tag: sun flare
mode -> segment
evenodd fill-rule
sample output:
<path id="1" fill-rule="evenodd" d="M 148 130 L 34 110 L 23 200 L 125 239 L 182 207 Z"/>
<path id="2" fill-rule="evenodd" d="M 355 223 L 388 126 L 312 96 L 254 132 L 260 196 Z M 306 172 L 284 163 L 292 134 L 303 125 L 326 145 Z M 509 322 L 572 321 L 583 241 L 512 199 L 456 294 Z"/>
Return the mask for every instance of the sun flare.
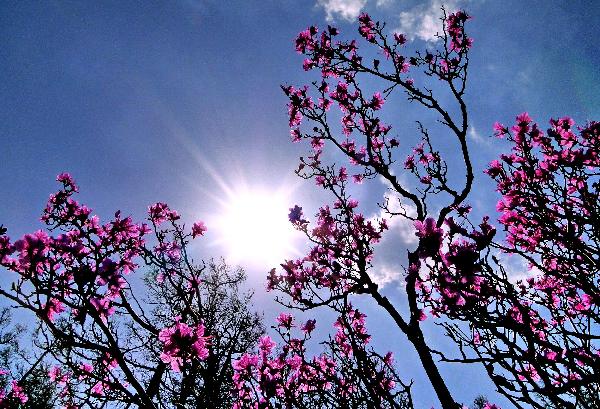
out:
<path id="1" fill-rule="evenodd" d="M 265 265 L 265 267 L 273 267 L 282 262 L 287 257 L 291 257 L 298 251 L 294 249 L 294 240 L 299 234 L 288 221 L 290 202 L 286 194 L 280 191 L 269 191 L 261 189 L 245 189 L 230 194 L 228 201 L 223 204 L 223 210 L 216 221 L 220 241 L 226 249 L 228 259 L 242 264 Z"/>

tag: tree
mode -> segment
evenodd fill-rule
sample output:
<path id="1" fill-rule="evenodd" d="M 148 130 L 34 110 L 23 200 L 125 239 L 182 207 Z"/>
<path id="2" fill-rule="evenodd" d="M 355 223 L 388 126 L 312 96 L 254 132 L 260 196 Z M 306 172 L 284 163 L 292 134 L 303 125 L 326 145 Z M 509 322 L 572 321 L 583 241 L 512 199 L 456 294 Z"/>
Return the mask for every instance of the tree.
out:
<path id="1" fill-rule="evenodd" d="M 500 391 L 514 402 L 525 402 L 540 409 L 547 406 L 597 408 L 600 397 L 598 378 L 600 367 L 599 299 L 600 231 L 597 222 L 600 208 L 598 176 L 600 145 L 600 124 L 592 122 L 576 129 L 571 118 L 552 119 L 548 130 L 544 133 L 531 119 L 527 113 L 522 113 L 511 130 L 500 124 L 495 124 L 496 136 L 509 139 L 513 146 L 511 152 L 492 162 L 486 171 L 496 182 L 502 198 L 496 207 L 501 214 L 499 221 L 506 231 L 506 243 L 496 243 L 492 246 L 526 260 L 530 270 L 529 278 L 516 283 L 510 282 L 506 270 L 491 251 L 480 254 L 476 266 L 484 291 L 469 296 L 474 299 L 459 308 L 444 310 L 446 317 L 469 323 L 474 332 L 468 336 L 459 331 L 457 325 L 447 325 L 448 333 L 459 344 L 471 347 L 477 355 L 474 360 L 482 363 Z M 465 236 L 464 232 L 450 228 L 450 236 Z M 442 274 L 445 268 L 438 259 Z"/>
<path id="2" fill-rule="evenodd" d="M 309 341 L 316 324 L 316 320 L 309 320 L 300 327 L 300 336 L 294 336 L 295 321 L 291 315 L 283 313 L 278 317 L 276 330 L 285 343 L 280 352 L 275 351 L 276 344 L 269 336 L 261 337 L 257 354 L 246 354 L 234 363 L 234 382 L 238 392 L 234 408 L 239 409 L 249 407 L 338 408 L 412 408 L 411 385 L 402 383 L 395 371 L 391 352 L 382 356 L 367 346 L 370 339 L 364 323 L 365 315 L 344 300 L 336 304 L 335 308 L 341 314 L 334 325 L 337 330 L 335 336 L 324 342 L 325 352 L 313 357 L 307 352 Z"/>
<path id="3" fill-rule="evenodd" d="M 513 145 L 513 152 L 492 163 L 486 172 L 496 180 L 503 198 L 498 206 L 506 233 L 505 241 L 493 242 L 497 232 L 487 216 L 479 221 L 470 220 L 468 200 L 475 176 L 467 139 L 469 119 L 465 96 L 471 39 L 464 30 L 469 17 L 464 11 L 444 13 L 438 48 L 409 56 L 402 50 L 407 38 L 401 34 L 387 35 L 384 25 L 363 14 L 359 18 L 359 35 L 384 59 L 367 59 L 357 41 L 339 41 L 339 30 L 330 26 L 320 32 L 315 26 L 298 34 L 295 50 L 305 55 L 304 70 L 319 70 L 322 78 L 304 87 L 282 86 L 289 99 L 289 121 L 293 142 L 309 141 L 313 151 L 307 158 L 301 157 L 297 174 L 331 193 L 333 203 L 320 207 L 314 225 L 306 219 L 300 206 L 290 209 L 290 222 L 305 234 L 313 246 L 305 257 L 284 262 L 280 271 L 273 270 L 268 279 L 269 287 L 288 296 L 280 301 L 286 306 L 304 311 L 328 307 L 338 312 L 343 322 L 353 299 L 367 296 L 384 310 L 412 344 L 443 409 L 460 407 L 438 369 L 438 361 L 482 364 L 497 389 L 517 407 L 592 407 L 597 398 L 600 363 L 598 323 L 599 205 L 600 126 L 593 122 L 574 132 L 572 119 L 551 120 L 551 127 L 545 134 L 523 113 L 510 131 L 500 123 L 495 126 L 497 136 L 506 136 Z M 306 396 L 327 394 L 303 376 L 311 361 L 287 358 L 298 342 L 283 335 L 281 351 L 274 363 L 266 364 L 259 357 L 239 365 L 237 387 L 245 398 L 238 403 L 244 407 L 304 407 L 287 399 L 293 391 Z M 386 234 L 390 222 L 400 218 L 413 225 L 418 244 L 407 252 L 406 263 L 397 269 L 404 273 L 406 309 L 402 309 L 384 295 L 372 275 L 377 242 Z M 403 160 L 399 160 L 400 139 L 381 118 L 380 110 L 398 89 L 404 92 L 408 100 L 437 115 L 439 125 L 434 132 L 417 120 L 421 140 Z M 379 204 L 384 217 L 369 219 L 362 214 L 352 192 L 373 179 L 385 180 L 390 189 Z M 422 332 L 423 320 L 433 317 L 458 347 L 456 353 L 436 351 Z M 499 257 L 504 251 L 529 262 L 531 279 L 513 282 Z M 346 359 L 359 361 L 358 349 L 344 349 L 345 339 L 364 336 L 363 318 L 359 327 L 347 326 L 348 335 L 332 340 Z M 386 389 L 353 389 L 347 394 L 375 402 L 390 399 L 396 388 L 389 382 Z M 384 378 L 387 369 L 366 372 L 354 369 L 340 378 L 358 378 L 365 383 L 375 376 Z M 438 147 L 443 143 L 446 149 L 453 145 L 462 161 L 445 161 Z M 380 82 L 382 92 L 368 93 L 362 79 Z M 347 160 L 347 165 L 327 163 L 325 154 Z M 342 124 L 335 126 L 331 106 L 338 105 Z M 264 382 L 277 368 L 276 389 Z M 325 351 L 337 373 L 342 364 Z M 486 408 L 496 407 L 489 402 L 478 402 Z M 415 177 L 416 183 L 409 183 L 406 175 Z"/>
<path id="4" fill-rule="evenodd" d="M 57 398 L 54 386 L 48 378 L 48 368 L 41 357 L 32 362 L 25 349 L 18 341 L 23 338 L 18 335 L 25 333 L 25 328 L 19 325 L 12 325 L 11 312 L 9 308 L 1 308 L 0 313 L 0 408 L 47 409 L 53 408 Z"/>
<path id="5" fill-rule="evenodd" d="M 61 190 L 51 196 L 42 217 L 52 235 L 40 230 L 13 242 L 4 232 L 0 237 L 0 264 L 17 275 L 11 289 L 0 289 L 0 293 L 18 307 L 33 312 L 38 320 L 38 348 L 56 363 L 49 371 L 49 378 L 59 387 L 59 395 L 65 407 L 96 407 L 102 405 L 148 408 L 193 407 L 231 407 L 231 361 L 249 349 L 263 332 L 260 316 L 250 310 L 251 294 L 240 290 L 246 274 L 240 269 L 231 269 L 223 261 L 195 264 L 187 251 L 189 240 L 203 235 L 206 229 L 202 222 L 194 223 L 189 233 L 179 222 L 179 215 L 165 204 L 157 203 L 149 208 L 148 223 L 136 223 L 116 212 L 112 220 L 104 224 L 84 205 L 79 204 L 72 196 L 79 190 L 69 174 L 60 174 L 57 179 L 62 185 Z M 140 302 L 141 279 L 136 283 L 126 276 L 145 269 L 149 303 Z"/>
<path id="6" fill-rule="evenodd" d="M 149 292 L 149 304 L 154 306 L 152 313 L 155 327 L 161 328 L 168 324 L 173 316 L 181 316 L 184 321 L 186 315 L 201 317 L 207 333 L 212 335 L 210 340 L 208 357 L 203 361 L 191 361 L 191 368 L 178 379 L 173 379 L 173 386 L 167 390 L 163 396 L 157 397 L 162 401 L 172 402 L 178 407 L 230 408 L 233 404 L 232 383 L 233 372 L 232 361 L 243 352 L 250 351 L 264 332 L 262 321 L 258 314 L 250 311 L 252 293 L 241 291 L 240 287 L 247 277 L 241 267 L 233 270 L 221 259 L 219 262 L 212 261 L 206 266 L 203 273 L 196 275 L 196 279 L 201 281 L 194 295 L 189 295 L 189 277 L 175 274 L 167 278 L 160 276 L 160 272 L 152 272 L 145 278 Z"/>

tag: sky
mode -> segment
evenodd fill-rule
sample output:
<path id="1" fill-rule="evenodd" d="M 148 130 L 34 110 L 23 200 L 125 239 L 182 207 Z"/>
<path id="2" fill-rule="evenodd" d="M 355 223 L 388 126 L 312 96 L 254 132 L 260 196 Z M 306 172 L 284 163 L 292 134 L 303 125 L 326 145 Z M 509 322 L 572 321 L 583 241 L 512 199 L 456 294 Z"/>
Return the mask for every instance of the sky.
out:
<path id="1" fill-rule="evenodd" d="M 362 10 L 387 23 L 388 29 L 407 33 L 415 49 L 432 47 L 440 6 L 465 9 L 474 17 L 467 29 L 475 41 L 471 56 L 467 102 L 470 114 L 470 140 L 476 172 L 476 187 L 470 200 L 478 214 L 493 214 L 496 199 L 491 182 L 480 171 L 508 146 L 490 137 L 494 121 L 509 123 L 524 110 L 545 127 L 551 117 L 570 115 L 579 123 L 600 118 L 600 58 L 597 40 L 600 36 L 600 1 L 370 0 L 175 0 L 171 1 L 44 2 L 0 1 L 0 194 L 0 220 L 14 237 L 42 227 L 38 218 L 49 194 L 56 189 L 55 175 L 69 171 L 80 185 L 80 199 L 106 219 L 117 209 L 139 220 L 144 217 L 148 205 L 161 200 L 180 212 L 185 221 L 206 220 L 209 230 L 203 242 L 195 245 L 197 257 L 229 256 L 248 270 L 249 284 L 257 289 L 257 306 L 266 309 L 267 320 L 275 314 L 271 294 L 264 294 L 264 276 L 275 261 L 231 249 L 232 226 L 224 223 L 249 195 L 271 198 L 284 209 L 271 213 L 284 220 L 287 208 L 297 203 L 311 214 L 329 197 L 293 174 L 299 157 L 307 152 L 307 147 L 290 142 L 285 99 L 280 84 L 304 84 L 315 78 L 302 71 L 302 59 L 292 45 L 296 34 L 310 25 L 336 24 L 345 36 L 356 36 L 356 18 Z M 421 375 L 415 355 L 375 307 L 365 305 L 371 328 L 378 347 L 392 349 L 403 358 L 403 373 L 418 380 Z M 383 243 L 378 267 L 389 297 L 401 299 L 401 290 L 394 267 L 413 239 L 399 224 L 393 240 Z M 482 380 L 465 386 L 464 379 L 482 379 L 480 370 L 444 366 L 441 371 L 450 375 L 450 388 L 466 403 L 481 392 L 494 397 L 491 386 Z M 415 133 L 416 107 L 403 105 L 400 97 L 387 112 L 390 122 L 403 134 Z M 363 211 L 375 215 L 377 198 L 381 198 L 385 187 L 374 182 L 355 194 L 373 204 Z M 428 408 L 435 403 L 426 386 L 417 385 L 418 403 Z M 284 256 L 294 256 L 303 245 L 301 237 L 288 232 L 292 245 Z M 444 344 L 436 328 L 427 328 L 428 334 Z"/>

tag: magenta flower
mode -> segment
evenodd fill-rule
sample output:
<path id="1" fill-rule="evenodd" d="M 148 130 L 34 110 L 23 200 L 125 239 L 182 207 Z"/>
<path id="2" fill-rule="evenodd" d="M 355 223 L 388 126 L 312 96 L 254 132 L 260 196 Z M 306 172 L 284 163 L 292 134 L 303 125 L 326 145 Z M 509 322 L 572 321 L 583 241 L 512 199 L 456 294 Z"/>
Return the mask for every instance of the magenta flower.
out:
<path id="1" fill-rule="evenodd" d="M 278 326 L 283 328 L 290 329 L 294 326 L 292 314 L 280 313 L 276 320 L 277 320 Z"/>
<path id="2" fill-rule="evenodd" d="M 199 221 L 195 223 L 194 223 L 192 227 L 192 237 L 194 238 L 198 236 L 203 236 L 206 231 L 207 231 L 207 228 L 204 223 L 205 222 Z"/>
<path id="3" fill-rule="evenodd" d="M 309 319 L 311 320 L 307 320 L 305 324 L 301 327 L 301 330 L 307 334 L 309 334 L 315 329 L 316 325 L 316 320 L 314 319 Z"/>
<path id="4" fill-rule="evenodd" d="M 361 36 L 362 36 L 370 42 L 375 42 L 375 24 L 367 13 L 363 13 L 358 17 L 359 23 L 359 32 Z"/>
<path id="5" fill-rule="evenodd" d="M 110 300 L 103 298 L 90 298 L 90 302 L 96 310 L 100 316 L 102 320 L 106 323 L 107 317 L 113 314 L 116 310 L 110 304 Z"/>
<path id="6" fill-rule="evenodd" d="M 504 126 L 504 125 L 498 122 L 495 122 L 493 126 L 494 134 L 496 137 L 501 138 L 506 134 L 508 133 L 508 128 Z"/>
<path id="7" fill-rule="evenodd" d="M 163 344 L 163 351 L 160 356 L 162 361 L 170 364 L 173 371 L 180 372 L 181 365 L 187 360 L 196 358 L 202 360 L 206 359 L 209 354 L 208 346 L 210 337 L 204 335 L 205 329 L 204 324 L 199 324 L 194 328 L 177 320 L 174 326 L 162 329 L 159 334 L 159 339 Z"/>
<path id="8" fill-rule="evenodd" d="M 383 97 L 380 92 L 376 92 L 373 96 L 370 105 L 373 109 L 374 110 L 378 110 L 382 108 L 384 104 L 385 101 Z"/>
<path id="9" fill-rule="evenodd" d="M 57 315 L 66 310 L 64 304 L 59 301 L 55 299 L 51 298 L 46 304 L 42 305 L 42 309 L 45 310 L 46 315 L 50 321 L 54 321 L 56 315 Z"/>
<path id="10" fill-rule="evenodd" d="M 59 174 L 56 179 L 59 182 L 63 183 L 64 186 L 77 193 L 78 189 L 78 188 L 74 180 L 70 174 L 65 172 L 60 174 Z"/>
<path id="11" fill-rule="evenodd" d="M 289 220 L 292 224 L 296 226 L 300 226 L 305 224 L 308 222 L 304 219 L 303 218 L 303 214 L 302 207 L 296 205 L 288 210 L 290 210 L 290 211 L 288 215 Z"/>
<path id="12" fill-rule="evenodd" d="M 416 229 L 415 235 L 420 238 L 420 243 L 419 250 L 421 258 L 432 256 L 438 252 L 441 246 L 443 235 L 443 230 L 437 227 L 435 220 L 432 218 L 428 218 L 424 221 L 415 221 L 414 225 Z"/>
<path id="13" fill-rule="evenodd" d="M 157 225 L 161 225 L 164 221 L 169 220 L 174 221 L 180 218 L 179 214 L 175 211 L 170 209 L 167 204 L 159 202 L 150 206 L 148 210 L 150 220 Z"/>
<path id="14" fill-rule="evenodd" d="M 10 395 L 24 404 L 28 401 L 28 396 L 24 393 L 24 389 L 19 385 L 17 381 L 13 380 L 11 383 L 11 390 Z"/>
<path id="15" fill-rule="evenodd" d="M 318 30 L 316 27 L 312 26 L 307 29 L 299 33 L 296 39 L 296 49 L 298 53 L 305 53 L 308 51 L 312 51 L 315 47 L 315 41 L 313 37 L 317 34 Z"/>
<path id="16" fill-rule="evenodd" d="M 397 44 L 402 45 L 403 45 L 407 42 L 407 38 L 404 34 L 398 33 L 394 33 L 394 38 Z"/>
<path id="17" fill-rule="evenodd" d="M 264 336 L 260 337 L 258 345 L 261 352 L 265 354 L 269 354 L 273 349 L 276 345 L 276 343 L 267 335 L 268 336 Z"/>
<path id="18" fill-rule="evenodd" d="M 102 381 L 98 381 L 92 388 L 91 391 L 93 395 L 100 396 L 104 396 L 105 391 L 107 388 L 109 386 Z"/>

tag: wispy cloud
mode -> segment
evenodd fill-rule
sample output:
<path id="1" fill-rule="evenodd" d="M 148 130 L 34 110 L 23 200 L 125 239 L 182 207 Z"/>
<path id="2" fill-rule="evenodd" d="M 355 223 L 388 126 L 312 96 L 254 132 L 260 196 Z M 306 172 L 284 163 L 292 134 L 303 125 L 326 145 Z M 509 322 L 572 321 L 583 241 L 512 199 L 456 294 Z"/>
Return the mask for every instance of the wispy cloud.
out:
<path id="1" fill-rule="evenodd" d="M 468 137 L 477 144 L 482 145 L 489 146 L 490 144 L 490 139 L 483 136 L 481 134 L 472 123 L 469 127 L 468 132 Z"/>
<path id="2" fill-rule="evenodd" d="M 387 219 L 390 232 L 398 234 L 403 244 L 408 245 L 416 244 L 418 241 L 415 234 L 414 221 L 400 215 L 392 217 L 385 211 L 381 210 L 379 216 L 381 218 L 385 218 Z M 387 192 L 384 196 L 384 203 L 386 203 L 389 211 L 393 213 L 403 213 L 410 217 L 416 217 L 416 208 L 414 205 L 405 203 L 396 195 Z"/>
<path id="3" fill-rule="evenodd" d="M 532 267 L 527 260 L 517 255 L 508 254 L 498 251 L 494 253 L 507 275 L 508 280 L 512 283 L 516 283 L 518 281 L 524 281 L 532 277 L 538 276 L 541 272 L 536 267 Z"/>
<path id="4" fill-rule="evenodd" d="M 434 42 L 438 40 L 436 36 L 440 31 L 440 19 L 442 16 L 442 5 L 447 11 L 451 12 L 455 10 L 463 0 L 430 0 L 411 9 L 400 13 L 400 25 L 396 31 L 404 33 L 413 41 L 415 38 L 430 42 Z"/>
<path id="5" fill-rule="evenodd" d="M 405 276 L 402 267 L 399 265 L 383 264 L 372 269 L 369 274 L 371 278 L 376 284 L 382 288 L 391 284 L 398 281 Z"/>
<path id="6" fill-rule="evenodd" d="M 395 0 L 376 0 L 376 5 L 378 8 L 381 7 L 388 7 L 394 4 Z"/>
<path id="7" fill-rule="evenodd" d="M 317 6 L 323 8 L 326 13 L 326 19 L 329 21 L 333 21 L 337 17 L 350 21 L 355 21 L 367 3 L 367 0 L 317 0 Z"/>
<path id="8" fill-rule="evenodd" d="M 440 32 L 440 19 L 442 16 L 442 7 L 445 7 L 447 12 L 452 12 L 461 6 L 459 5 L 469 0 L 428 0 L 418 2 L 416 6 L 406 11 L 399 12 L 399 26 L 395 31 L 405 33 L 412 41 L 416 38 L 433 43 L 439 39 L 435 35 Z M 322 8 L 325 12 L 327 21 L 333 21 L 339 18 L 349 21 L 354 21 L 365 8 L 368 3 L 379 9 L 386 9 L 395 8 L 402 3 L 395 0 L 316 0 L 316 7 Z"/>
<path id="9" fill-rule="evenodd" d="M 388 286 L 391 284 L 401 284 L 404 276 L 404 271 L 402 266 L 405 261 L 405 256 L 406 252 L 402 250 L 413 246 L 419 241 L 415 235 L 414 222 L 406 217 L 399 215 L 390 216 L 388 212 L 405 214 L 409 217 L 416 217 L 417 212 L 414 205 L 406 203 L 396 194 L 388 190 L 384 195 L 382 204 L 387 206 L 388 211 L 381 209 L 373 214 L 369 219 L 385 219 L 388 224 L 389 230 L 385 232 L 381 241 L 377 246 L 377 256 L 373 268 L 370 273 L 371 278 L 382 287 Z"/>

